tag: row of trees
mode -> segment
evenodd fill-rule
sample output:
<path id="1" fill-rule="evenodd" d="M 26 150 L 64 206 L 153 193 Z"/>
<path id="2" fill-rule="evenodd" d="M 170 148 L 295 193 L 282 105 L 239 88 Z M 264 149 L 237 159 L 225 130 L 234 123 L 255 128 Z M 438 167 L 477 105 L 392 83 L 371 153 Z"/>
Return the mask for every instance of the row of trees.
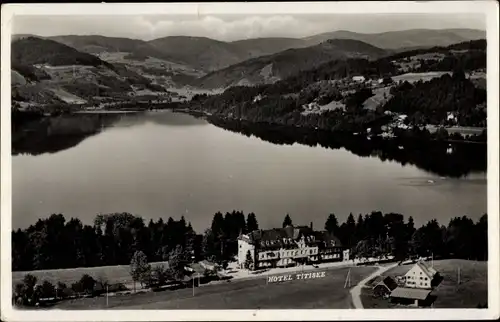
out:
<path id="1" fill-rule="evenodd" d="M 225 264 L 237 254 L 237 239 L 240 234 L 259 229 L 255 213 L 249 213 L 246 217 L 242 211 L 232 211 L 225 214 L 218 212 L 214 215 L 211 226 L 202 236 L 196 234 L 183 218 L 177 222 L 170 218 L 166 224 L 160 219 L 156 223 L 151 220 L 149 226 L 145 226 L 141 217 L 137 217 L 127 213 L 97 216 L 93 226 L 83 226 L 79 220 L 72 218 L 66 224 L 63 215 L 53 215 L 44 220 L 40 219 L 37 223 L 26 230 L 12 231 L 12 254 L 13 270 L 22 270 L 116 265 L 128 265 L 133 258 L 139 262 L 145 258 L 155 261 L 173 261 L 169 267 L 182 267 L 187 263 L 203 258 Z M 336 235 L 344 245 L 352 249 L 355 253 L 363 254 L 366 249 L 390 252 L 398 256 L 410 253 L 422 254 L 429 251 L 437 255 L 479 259 L 487 259 L 487 219 L 486 214 L 476 223 L 466 217 L 452 219 L 447 226 L 441 226 L 434 220 L 416 230 L 411 217 L 405 222 L 402 214 L 374 212 L 363 216 L 359 214 L 357 221 L 351 213 L 345 223 L 339 224 L 334 214 L 330 215 L 325 225 L 326 230 Z M 293 224 L 288 213 L 283 222 L 283 227 Z M 140 251 L 142 257 L 135 258 Z"/>
<path id="2" fill-rule="evenodd" d="M 160 261 L 165 258 L 179 245 L 188 251 L 195 258 L 200 256 L 201 236 L 196 235 L 190 224 L 182 216 L 180 220 L 168 219 L 166 223 L 161 218 L 156 222 L 152 220 L 146 225 L 143 218 L 127 213 L 115 213 L 95 216 L 94 225 L 83 225 L 79 219 L 73 218 L 67 221 L 62 214 L 54 214 L 46 219 L 39 219 L 37 223 L 23 230 L 19 229 L 12 232 L 12 262 L 14 271 L 62 268 L 85 267 L 112 265 L 126 265 L 130 263 L 131 256 L 138 250 L 142 251 L 153 261 Z"/>
<path id="3" fill-rule="evenodd" d="M 481 260 L 488 260 L 488 242 L 487 215 L 485 214 L 475 223 L 469 218 L 465 216 L 452 218 L 447 226 L 440 225 L 435 218 L 416 230 L 412 216 L 405 222 L 403 214 L 374 212 L 365 215 L 359 214 L 356 221 L 351 212 L 344 223 L 339 224 L 335 214 L 330 214 L 325 224 L 325 230 L 337 235 L 344 246 L 350 248 L 353 254 L 358 257 L 373 257 L 390 254 L 401 260 L 413 255 L 426 256 L 432 255 L 444 258 L 450 257 L 455 258 Z"/>
<path id="4" fill-rule="evenodd" d="M 107 280 L 103 278 L 94 279 L 91 275 L 85 274 L 77 281 L 68 286 L 64 283 L 59 281 L 56 285 L 53 284 L 47 280 L 44 280 L 39 283 L 38 278 L 31 274 L 26 274 L 21 282 L 16 284 L 13 291 L 13 300 L 16 305 L 33 306 L 43 303 L 54 302 L 59 300 L 82 296 L 97 295 L 106 291 L 106 288 L 109 284 Z"/>
<path id="5" fill-rule="evenodd" d="M 338 237 L 344 246 L 350 249 L 355 256 L 364 257 L 393 254 L 396 258 L 404 259 L 411 255 L 417 255 L 424 256 L 432 254 L 436 256 L 483 260 L 487 260 L 487 216 L 483 215 L 476 224 L 466 216 L 453 218 L 447 226 L 440 225 L 434 219 L 416 230 L 412 216 L 405 221 L 404 216 L 396 213 L 373 212 L 365 215 L 359 214 L 356 220 L 351 213 L 341 225 L 334 214 L 330 214 L 325 223 L 324 229 Z M 253 212 L 248 215 L 246 225 L 243 213 L 238 211 L 231 213 L 227 213 L 224 218 L 220 212 L 214 215 L 211 228 L 205 232 L 203 243 L 203 257 L 222 262 L 229 260 L 237 254 L 237 238 L 239 234 L 249 232 L 259 228 Z M 293 224 L 292 219 L 288 213 L 283 220 L 282 228 Z"/>

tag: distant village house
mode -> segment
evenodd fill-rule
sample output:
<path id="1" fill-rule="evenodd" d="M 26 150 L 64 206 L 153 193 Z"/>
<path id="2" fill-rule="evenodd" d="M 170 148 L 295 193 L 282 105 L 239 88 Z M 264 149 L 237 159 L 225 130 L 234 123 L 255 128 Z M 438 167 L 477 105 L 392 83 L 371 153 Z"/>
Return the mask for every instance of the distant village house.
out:
<path id="1" fill-rule="evenodd" d="M 353 76 L 352 79 L 353 81 L 358 82 L 365 82 L 365 77 L 363 76 Z"/>

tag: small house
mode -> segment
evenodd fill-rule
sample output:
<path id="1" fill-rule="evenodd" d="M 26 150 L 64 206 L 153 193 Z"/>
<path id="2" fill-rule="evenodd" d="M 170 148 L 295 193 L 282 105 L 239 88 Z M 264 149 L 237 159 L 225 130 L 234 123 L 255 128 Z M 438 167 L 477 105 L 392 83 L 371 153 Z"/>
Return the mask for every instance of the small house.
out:
<path id="1" fill-rule="evenodd" d="M 365 82 L 365 77 L 363 76 L 353 76 L 352 79 L 353 81 L 358 82 Z"/>
<path id="2" fill-rule="evenodd" d="M 378 281 L 373 288 L 373 294 L 376 296 L 382 296 L 384 297 L 390 295 L 392 291 L 398 287 L 398 285 L 396 281 L 390 276 L 386 276 L 388 277 L 382 278 Z"/>

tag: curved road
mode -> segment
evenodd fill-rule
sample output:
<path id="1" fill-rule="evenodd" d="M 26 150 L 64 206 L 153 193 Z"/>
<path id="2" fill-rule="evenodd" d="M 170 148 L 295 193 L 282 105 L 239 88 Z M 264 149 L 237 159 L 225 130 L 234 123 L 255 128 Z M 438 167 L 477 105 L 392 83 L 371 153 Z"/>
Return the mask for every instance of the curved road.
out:
<path id="1" fill-rule="evenodd" d="M 351 295 L 352 297 L 352 301 L 355 309 L 362 309 L 364 308 L 360 297 L 361 291 L 363 287 L 364 287 L 366 283 L 375 277 L 378 276 L 394 267 L 399 266 L 397 265 L 399 264 L 395 263 L 387 266 L 382 266 L 377 270 L 361 281 L 354 287 L 350 290 Z"/>

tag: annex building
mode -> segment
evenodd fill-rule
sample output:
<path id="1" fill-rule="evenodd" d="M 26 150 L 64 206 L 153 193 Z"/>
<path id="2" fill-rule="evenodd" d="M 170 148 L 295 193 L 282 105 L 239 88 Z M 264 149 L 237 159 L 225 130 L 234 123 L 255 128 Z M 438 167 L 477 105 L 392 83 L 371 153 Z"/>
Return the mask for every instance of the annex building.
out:
<path id="1" fill-rule="evenodd" d="M 238 265 L 242 268 L 248 267 L 251 270 L 275 267 L 283 267 L 294 266 L 302 264 L 312 264 L 324 262 L 349 260 L 349 251 L 342 246 L 339 239 L 332 234 L 325 231 L 315 231 L 311 227 L 303 226 L 288 226 L 284 228 L 277 228 L 266 230 L 255 230 L 250 233 L 241 235 L 238 239 Z"/>
<path id="2" fill-rule="evenodd" d="M 438 272 L 432 267 L 421 261 L 418 261 L 404 276 L 404 285 L 393 289 L 390 295 L 391 301 L 416 306 L 425 306 L 430 304 L 433 300 L 431 295 L 432 291 L 440 282 L 441 278 Z"/>

